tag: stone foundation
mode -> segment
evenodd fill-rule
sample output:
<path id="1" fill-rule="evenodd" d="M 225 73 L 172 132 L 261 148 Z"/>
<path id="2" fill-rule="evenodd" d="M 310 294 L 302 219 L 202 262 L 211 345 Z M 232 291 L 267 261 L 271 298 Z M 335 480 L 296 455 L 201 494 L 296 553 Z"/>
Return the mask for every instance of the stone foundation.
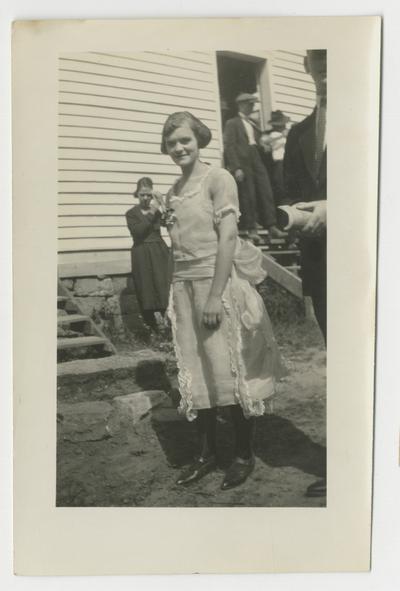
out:
<path id="1" fill-rule="evenodd" d="M 90 316 L 107 335 L 121 337 L 133 334 L 138 337 L 147 339 L 149 330 L 142 320 L 134 288 L 132 277 L 128 275 L 108 276 L 101 275 L 94 277 L 85 277 L 62 279 L 62 283 L 72 294 L 79 304 L 83 313 Z M 311 316 L 309 307 L 305 309 L 305 300 L 297 298 L 268 278 L 257 289 L 263 298 L 267 309 L 273 323 L 292 323 Z"/>
<path id="2" fill-rule="evenodd" d="M 123 336 L 132 332 L 136 334 L 147 333 L 147 329 L 143 322 L 141 317 L 131 275 L 120 276 L 102 276 L 61 279 L 62 283 L 71 293 L 78 303 L 83 313 L 89 316 L 109 335 Z"/>

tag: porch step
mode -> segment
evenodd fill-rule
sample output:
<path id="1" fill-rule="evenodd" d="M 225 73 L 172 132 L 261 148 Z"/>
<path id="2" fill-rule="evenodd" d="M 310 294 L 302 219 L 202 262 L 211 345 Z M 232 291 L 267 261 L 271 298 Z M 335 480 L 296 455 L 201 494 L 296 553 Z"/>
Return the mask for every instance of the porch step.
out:
<path id="1" fill-rule="evenodd" d="M 89 316 L 85 315 L 77 314 L 66 314 L 68 315 L 58 316 L 57 321 L 58 324 L 71 324 L 83 322 L 89 322 L 90 320 Z"/>
<path id="2" fill-rule="evenodd" d="M 111 355 L 116 355 L 116 348 L 90 316 L 84 313 L 79 304 L 79 300 L 74 298 L 68 289 L 59 279 L 58 284 L 57 309 L 58 310 L 57 323 L 58 328 L 57 347 L 58 354 L 57 359 L 58 363 L 63 363 L 70 359 L 95 357 Z M 82 324 L 82 331 L 78 324 Z"/>
<path id="3" fill-rule="evenodd" d="M 261 245 L 260 247 L 262 251 L 264 251 L 268 254 L 273 256 L 286 255 L 297 255 L 301 253 L 298 249 L 280 250 L 273 250 L 269 248 L 269 247 L 265 245 Z"/>
<path id="4" fill-rule="evenodd" d="M 64 308 L 64 307 L 68 301 L 68 297 L 66 296 L 62 296 L 58 295 L 57 298 L 57 309 Z"/>

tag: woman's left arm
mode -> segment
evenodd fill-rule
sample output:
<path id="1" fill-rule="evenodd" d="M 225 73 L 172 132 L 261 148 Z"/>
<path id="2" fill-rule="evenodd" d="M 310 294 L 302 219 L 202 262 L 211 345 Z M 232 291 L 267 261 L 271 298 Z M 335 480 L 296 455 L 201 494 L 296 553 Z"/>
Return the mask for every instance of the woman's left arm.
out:
<path id="1" fill-rule="evenodd" d="M 213 279 L 208 299 L 203 312 L 203 322 L 209 328 L 217 328 L 221 322 L 222 316 L 222 296 L 231 273 L 233 260 L 237 239 L 237 222 L 235 212 L 231 211 L 223 216 L 218 226 L 218 246 L 215 270 Z"/>

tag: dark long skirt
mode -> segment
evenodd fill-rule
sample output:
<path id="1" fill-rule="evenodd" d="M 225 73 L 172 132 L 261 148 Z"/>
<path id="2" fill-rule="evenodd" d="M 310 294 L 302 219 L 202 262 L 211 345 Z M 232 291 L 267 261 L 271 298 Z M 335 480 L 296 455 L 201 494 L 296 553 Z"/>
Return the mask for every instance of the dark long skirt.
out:
<path id="1" fill-rule="evenodd" d="M 160 241 L 143 242 L 134 246 L 131 251 L 132 261 L 132 272 L 135 289 L 139 305 L 142 311 L 158 311 L 167 309 L 172 270 L 170 250 L 161 238 Z"/>

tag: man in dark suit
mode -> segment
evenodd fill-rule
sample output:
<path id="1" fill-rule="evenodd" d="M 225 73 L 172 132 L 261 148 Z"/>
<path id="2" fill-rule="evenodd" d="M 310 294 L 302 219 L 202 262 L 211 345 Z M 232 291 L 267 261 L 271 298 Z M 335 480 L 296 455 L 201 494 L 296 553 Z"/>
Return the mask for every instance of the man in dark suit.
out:
<path id="1" fill-rule="evenodd" d="M 300 242 L 301 260 L 301 270 L 304 295 L 311 296 L 315 315 L 326 344 L 327 326 L 327 248 L 326 220 L 327 174 L 326 122 L 327 80 L 327 65 L 326 50 L 308 50 L 305 59 L 305 69 L 312 77 L 316 86 L 317 104 L 311 115 L 290 129 L 286 144 L 284 162 L 284 176 L 286 196 L 286 204 L 303 203 L 297 207 L 311 213 L 309 220 L 302 230 Z M 311 485 L 306 492 L 310 496 L 322 496 L 326 494 L 326 478 Z"/>
<path id="2" fill-rule="evenodd" d="M 226 165 L 235 178 L 238 186 L 242 228 L 248 231 L 249 236 L 255 244 L 259 244 L 261 240 L 257 232 L 258 223 L 269 230 L 270 235 L 275 236 L 282 235 L 276 226 L 276 212 L 270 180 L 266 169 L 261 159 L 259 151 L 259 142 L 261 131 L 249 117 L 253 110 L 254 104 L 257 100 L 252 94 L 242 93 L 236 99 L 239 114 L 226 122 L 224 132 L 224 151 Z"/>

